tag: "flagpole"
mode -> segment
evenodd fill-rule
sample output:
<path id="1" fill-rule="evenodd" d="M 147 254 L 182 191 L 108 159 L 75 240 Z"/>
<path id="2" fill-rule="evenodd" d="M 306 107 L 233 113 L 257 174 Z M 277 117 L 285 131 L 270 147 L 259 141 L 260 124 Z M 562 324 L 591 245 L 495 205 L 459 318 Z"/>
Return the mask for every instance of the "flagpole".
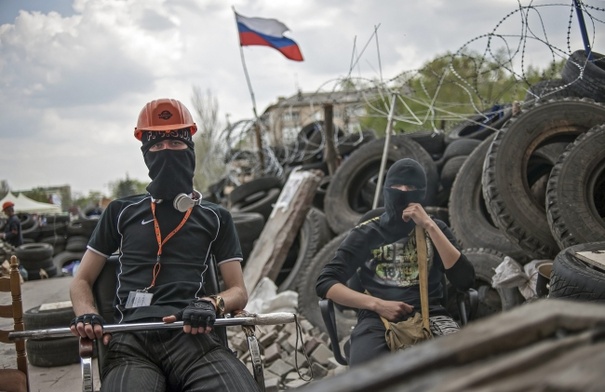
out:
<path id="1" fill-rule="evenodd" d="M 255 120 L 258 120 L 258 116 L 257 114 L 255 97 L 249 76 L 247 69 L 247 68 L 243 51 L 243 48 L 240 44 L 240 56 L 243 68 L 247 83 L 252 102 L 253 106 L 253 112 Z"/>
<path id="2" fill-rule="evenodd" d="M 252 102 L 253 108 L 252 106 L 255 121 L 254 123 L 254 127 L 259 159 L 260 163 L 261 169 L 264 170 L 264 161 L 263 146 L 262 139 L 260 131 L 260 121 L 257 113 L 255 97 L 246 65 L 245 58 L 243 50 L 243 47 L 240 43 L 240 56 L 244 72 Z M 234 7 L 232 6 L 233 11 L 235 15 L 237 14 Z M 236 21 L 237 24 L 237 18 Z"/>

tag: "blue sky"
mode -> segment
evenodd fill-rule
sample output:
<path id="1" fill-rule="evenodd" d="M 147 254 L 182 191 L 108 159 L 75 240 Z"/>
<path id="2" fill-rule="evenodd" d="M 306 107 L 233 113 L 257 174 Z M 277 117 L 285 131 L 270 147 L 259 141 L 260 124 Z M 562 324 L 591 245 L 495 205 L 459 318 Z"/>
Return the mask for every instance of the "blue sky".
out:
<path id="1" fill-rule="evenodd" d="M 260 114 L 280 96 L 294 95 L 299 88 L 306 92 L 331 89 L 348 74 L 364 80 L 389 80 L 404 71 L 416 69 L 429 60 L 448 51 L 453 52 L 464 46 L 482 52 L 489 46 L 485 34 L 496 32 L 502 36 L 489 44 L 492 49 L 505 44 L 524 51 L 515 53 L 516 66 L 547 63 L 554 52 L 545 44 L 546 40 L 557 49 L 558 58 L 583 47 L 576 20 L 571 21 L 569 48 L 567 40 L 571 1 L 528 13 L 524 21 L 514 10 L 530 1 L 500 0 L 428 0 L 421 2 L 394 0 L 291 0 L 286 3 L 268 0 L 235 0 L 231 3 L 217 0 L 0 0 L 0 168 L 0 180 L 6 180 L 14 191 L 40 186 L 72 185 L 73 191 L 85 194 L 91 190 L 107 192 L 109 183 L 128 177 L 147 182 L 147 173 L 133 131 L 140 108 L 150 100 L 163 97 L 178 98 L 191 108 L 192 87 L 211 91 L 218 101 L 221 120 L 228 116 L 232 122 L 252 117 L 252 105 L 242 66 L 232 5 L 243 16 L 276 18 L 291 28 L 287 35 L 299 43 L 305 62 L 288 61 L 277 51 L 264 47 L 244 47 L 243 51 Z M 590 33 L 594 51 L 605 53 L 603 30 Z M 520 47 L 519 35 L 533 36 Z M 605 9 L 605 1 L 585 1 Z M 360 59 L 350 71 L 351 57 Z M 534 5 L 553 4 L 547 1 L 533 1 Z M 378 25 L 377 40 L 371 35 Z M 603 20 L 603 11 L 593 11 Z"/>
<path id="2" fill-rule="evenodd" d="M 73 15 L 73 10 L 71 6 L 74 0 L 0 0 L 0 24 L 8 23 L 12 23 L 18 15 L 20 10 L 25 10 L 29 12 L 35 12 L 48 13 L 52 11 L 58 12 L 64 16 L 68 16 Z"/>

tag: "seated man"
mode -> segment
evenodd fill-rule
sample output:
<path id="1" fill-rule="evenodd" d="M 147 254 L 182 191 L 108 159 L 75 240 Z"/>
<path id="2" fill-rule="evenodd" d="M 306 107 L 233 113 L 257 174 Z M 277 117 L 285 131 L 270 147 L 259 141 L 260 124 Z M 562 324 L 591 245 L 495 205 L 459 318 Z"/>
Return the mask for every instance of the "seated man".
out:
<path id="1" fill-rule="evenodd" d="M 187 108 L 177 100 L 161 99 L 147 103 L 139 115 L 135 137 L 142 142 L 142 152 L 152 182 L 147 187 L 148 194 L 124 197 L 111 202 L 101 216 L 70 289 L 71 298 L 76 316 L 71 326 L 72 333 L 79 336 L 102 340 L 108 347 L 101 377 L 103 391 L 257 391 L 258 387 L 247 367 L 223 345 L 213 328 L 216 316 L 244 308 L 248 299 L 241 267 L 242 253 L 231 215 L 221 206 L 202 200 L 201 194 L 193 189 L 195 157 L 192 137 L 197 128 Z M 120 323 L 163 321 L 167 322 L 184 321 L 183 329 L 157 330 L 103 334 L 103 321 L 94 303 L 92 287 L 108 257 L 117 250 L 119 262 L 115 303 L 115 322 Z M 204 279 L 210 257 L 215 257 L 224 282 L 225 290 L 216 296 L 204 292 Z"/>
<path id="2" fill-rule="evenodd" d="M 428 287 L 430 326 L 433 335 L 442 335 L 455 332 L 460 328 L 440 303 L 443 296 L 442 278 L 444 273 L 454 286 L 462 290 L 470 288 L 474 282 L 475 275 L 473 266 L 460 251 L 455 238 L 445 223 L 429 217 L 421 204 L 425 196 L 426 176 L 422 166 L 413 160 L 408 158 L 397 161 L 388 170 L 383 191 L 385 211 L 382 215 L 361 223 L 354 228 L 342 242 L 333 259 L 322 269 L 315 288 L 319 297 L 332 299 L 337 304 L 359 309 L 358 322 L 351 335 L 349 365 L 355 366 L 389 352 L 385 337 L 386 330 L 381 318 L 394 322 L 406 320 L 420 310 L 420 294 L 418 280 L 418 259 L 414 234 L 416 225 L 420 226 L 425 232 L 428 260 Z M 360 292 L 347 287 L 346 282 L 357 272 L 364 292 Z"/>

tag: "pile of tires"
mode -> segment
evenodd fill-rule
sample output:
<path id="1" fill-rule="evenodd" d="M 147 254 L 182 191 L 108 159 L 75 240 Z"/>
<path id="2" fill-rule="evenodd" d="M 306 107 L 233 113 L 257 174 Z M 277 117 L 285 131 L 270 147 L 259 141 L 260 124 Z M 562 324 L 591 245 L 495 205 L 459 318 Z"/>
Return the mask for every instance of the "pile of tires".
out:
<path id="1" fill-rule="evenodd" d="M 603 183 L 605 176 L 602 166 L 605 161 L 605 149 L 580 150 L 576 147 L 589 148 L 582 140 L 587 136 L 591 142 L 602 140 L 605 121 L 605 105 L 585 98 L 564 98 L 535 104 L 511 119 L 490 143 L 483 162 L 482 179 L 482 191 L 490 217 L 503 235 L 511 242 L 522 249 L 530 259 L 553 259 L 560 250 L 564 239 L 570 243 L 585 242 L 590 235 L 603 237 L 605 230 L 599 211 L 603 209 Z M 573 227 L 571 233 L 577 233 L 576 227 L 582 218 L 590 219 L 588 225 L 595 234 L 577 234 L 578 239 L 569 234 L 569 227 Z M 565 202 L 565 214 L 559 206 L 561 197 Z"/>
<path id="2" fill-rule="evenodd" d="M 525 101 L 521 105 L 511 104 L 495 105 L 484 112 L 469 117 L 447 131 L 423 131 L 392 136 L 387 151 L 386 169 L 399 158 L 414 158 L 426 169 L 428 182 L 425 209 L 432 215 L 448 223 L 477 271 L 476 289 L 480 292 L 480 317 L 516 306 L 525 300 L 516 289 L 495 289 L 490 285 L 496 268 L 507 255 L 523 265 L 535 259 L 555 259 L 566 248 L 605 239 L 605 108 L 603 96 L 605 79 L 603 56 L 593 52 L 594 61 L 587 62 L 582 50 L 571 55 L 559 79 L 547 80 L 529 86 Z M 329 174 L 323 160 L 323 123 L 313 123 L 303 129 L 297 140 L 301 155 L 284 163 L 284 174 L 299 166 L 323 170 L 325 175 L 318 188 L 312 206 L 314 215 L 322 214 L 328 227 L 327 235 L 321 235 L 323 244 L 309 247 L 313 250 L 284 264 L 284 277 L 290 270 L 298 273 L 299 311 L 316 326 L 323 327 L 314 290 L 314 281 L 323 265 L 330 260 L 342 239 L 363 214 L 373 209 L 385 139 L 365 135 L 360 143 L 352 143 L 335 172 Z M 244 208 L 267 196 L 270 188 L 244 198 Z M 345 308 L 338 317 L 343 320 L 342 330 L 346 331 L 354 320 Z M 343 140 L 348 138 L 336 130 L 334 139 Z M 282 289 L 293 286 L 287 283 Z"/>
<path id="3" fill-rule="evenodd" d="M 19 213 L 25 244 L 2 253 L 8 256 L 14 254 L 19 258 L 21 265 L 28 274 L 28 280 L 35 280 L 43 278 L 50 278 L 62 275 L 62 270 L 66 265 L 80 260 L 86 249 L 88 241 L 98 221 L 97 219 L 78 219 L 70 222 L 67 216 L 60 215 L 37 217 L 27 213 Z M 3 246 L 9 245 L 3 242 Z"/>
<path id="4" fill-rule="evenodd" d="M 228 197 L 229 205 L 230 210 L 234 212 L 251 212 L 260 213 L 266 222 L 273 209 L 273 205 L 277 200 L 284 182 L 279 177 L 271 176 L 265 176 L 254 179 L 235 188 L 231 192 Z"/>
<path id="5" fill-rule="evenodd" d="M 88 241 L 98 222 L 98 219 L 91 219 L 81 218 L 69 222 L 66 228 L 66 234 L 64 238 L 64 245 L 61 251 L 54 254 L 53 263 L 61 274 L 63 268 L 75 262 L 80 261 L 86 250 Z"/>
<path id="6" fill-rule="evenodd" d="M 38 216 L 27 213 L 18 213 L 17 215 L 21 222 L 22 232 L 24 239 L 24 243 L 33 243 L 42 242 L 60 246 L 64 243 L 63 239 L 64 239 L 69 221 L 69 216 L 66 214 L 59 214 Z"/>
<path id="7" fill-rule="evenodd" d="M 27 243 L 16 248 L 15 254 L 19 260 L 20 264 L 27 272 L 28 280 L 35 280 L 47 278 L 51 278 L 57 275 L 58 271 L 53 262 L 53 248 L 50 244 L 44 243 Z"/>
<path id="8" fill-rule="evenodd" d="M 27 340 L 26 349 L 29 363 L 34 366 L 45 367 L 52 367 L 69 365 L 80 362 L 79 351 L 79 339 L 73 335 L 69 337 L 36 339 Z M 44 309 L 39 306 L 29 309 L 24 312 L 23 319 L 26 330 L 32 330 L 58 328 L 62 328 L 69 325 L 75 316 L 72 307 L 67 305 L 55 308 Z"/>

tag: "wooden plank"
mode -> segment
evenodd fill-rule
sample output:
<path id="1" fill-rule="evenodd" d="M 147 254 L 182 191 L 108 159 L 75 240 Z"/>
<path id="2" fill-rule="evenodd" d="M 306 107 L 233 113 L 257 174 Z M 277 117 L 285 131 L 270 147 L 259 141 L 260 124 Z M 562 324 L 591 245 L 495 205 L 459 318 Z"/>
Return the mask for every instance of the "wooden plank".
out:
<path id="1" fill-rule="evenodd" d="M 603 250 L 585 251 L 575 252 L 575 256 L 579 259 L 589 264 L 602 270 L 605 270 L 605 249 Z"/>
<path id="2" fill-rule="evenodd" d="M 487 318 L 471 322 L 456 334 L 440 337 L 424 342 L 404 351 L 392 354 L 339 375 L 313 383 L 301 388 L 300 392 L 367 391 L 380 392 L 409 390 L 402 387 L 415 378 L 425 378 L 424 383 L 430 383 L 428 379 L 437 370 L 457 369 L 459 377 L 465 377 L 465 373 L 461 370 L 467 366 L 493 361 L 498 357 L 502 357 L 549 339 L 555 339 L 559 331 L 566 331 L 571 334 L 597 328 L 605 322 L 605 306 L 601 304 L 576 302 L 570 305 L 569 301 L 552 299 L 542 299 Z M 599 386 L 605 384 L 605 374 L 601 374 Z M 537 351 L 529 355 L 538 355 Z"/>
<path id="3" fill-rule="evenodd" d="M 532 346 L 520 349 L 506 355 L 487 358 L 462 366 L 447 366 L 430 369 L 428 373 L 407 379 L 390 387 L 398 392 L 413 391 L 431 391 L 448 392 L 471 391 L 540 391 L 549 390 L 586 392 L 596 385 L 603 385 L 602 363 L 605 358 L 605 342 L 595 346 L 583 333 L 560 339 L 549 339 Z"/>
<path id="4" fill-rule="evenodd" d="M 243 271 L 244 279 L 248 292 L 252 291 L 263 277 L 267 277 L 275 281 L 286 259 L 288 251 L 292 245 L 301 226 L 311 206 L 312 201 L 323 175 L 322 171 L 294 171 L 290 175 L 280 194 L 271 214 L 255 244 Z"/>
<path id="5" fill-rule="evenodd" d="M 53 310 L 68 308 L 72 308 L 72 304 L 70 300 L 68 301 L 63 301 L 51 303 L 47 303 L 40 305 L 39 309 L 40 311 Z"/>

